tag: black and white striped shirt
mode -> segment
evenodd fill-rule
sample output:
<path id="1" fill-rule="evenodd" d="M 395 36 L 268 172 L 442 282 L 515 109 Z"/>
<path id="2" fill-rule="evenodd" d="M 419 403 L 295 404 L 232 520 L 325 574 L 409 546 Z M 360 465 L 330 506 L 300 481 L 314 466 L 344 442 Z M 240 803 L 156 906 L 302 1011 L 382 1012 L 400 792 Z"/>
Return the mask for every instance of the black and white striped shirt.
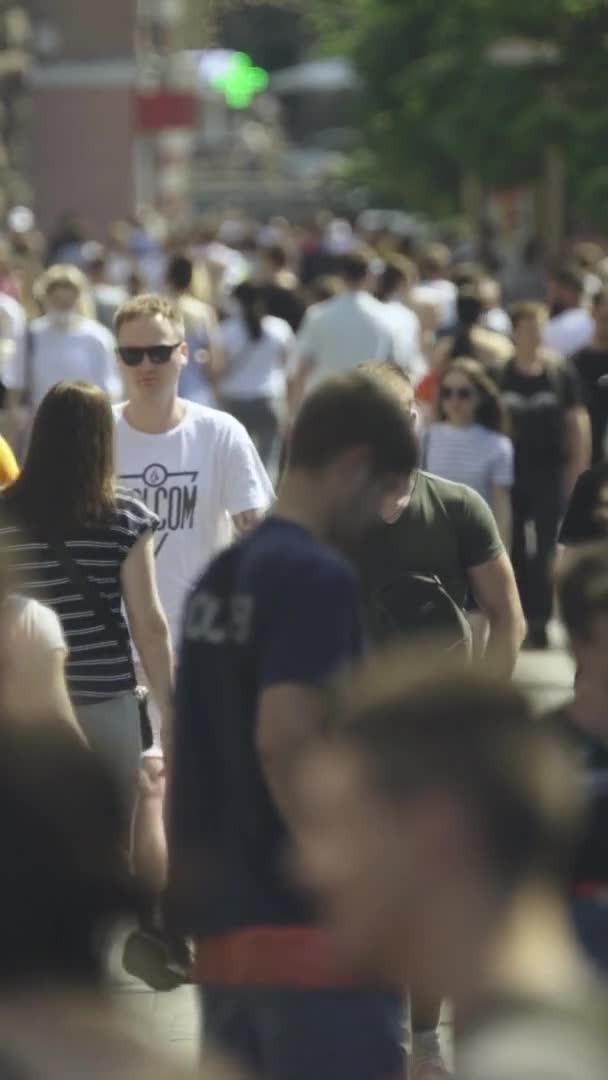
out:
<path id="1" fill-rule="evenodd" d="M 19 524 L 2 522 L 0 526 L 0 549 L 5 553 L 15 587 L 54 609 L 61 622 L 69 653 L 66 669 L 67 684 L 73 703 L 78 706 L 110 698 L 135 687 L 132 662 L 114 628 L 103 624 L 83 596 L 78 584 L 71 580 L 68 569 L 60 563 L 51 547 L 44 541 L 33 538 Z M 113 518 L 107 525 L 84 529 L 79 533 L 63 538 L 71 557 L 79 564 L 116 618 L 126 628 L 121 609 L 121 568 L 126 557 L 136 542 L 146 531 L 157 527 L 158 518 L 129 493 L 118 490 Z"/>

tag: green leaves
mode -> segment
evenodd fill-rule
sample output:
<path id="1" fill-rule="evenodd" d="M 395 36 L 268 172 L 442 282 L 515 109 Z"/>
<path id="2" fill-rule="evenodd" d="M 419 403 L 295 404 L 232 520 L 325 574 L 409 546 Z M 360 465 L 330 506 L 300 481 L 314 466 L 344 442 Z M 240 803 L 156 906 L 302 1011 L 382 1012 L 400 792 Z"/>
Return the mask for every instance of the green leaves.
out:
<path id="1" fill-rule="evenodd" d="M 310 0 L 316 24 L 323 34 L 324 52 L 343 51 L 353 58 L 363 82 L 359 119 L 362 141 L 384 187 L 406 198 L 423 195 L 422 206 L 433 212 L 437 206 L 457 203 L 459 178 L 464 170 L 474 170 L 487 188 L 537 180 L 542 170 L 543 146 L 549 142 L 561 146 L 568 164 L 569 201 L 579 217 L 608 223 L 605 154 L 608 125 L 608 5 L 602 0 L 463 0 Z M 500 66 L 490 60 L 497 45 L 506 41 Z"/>

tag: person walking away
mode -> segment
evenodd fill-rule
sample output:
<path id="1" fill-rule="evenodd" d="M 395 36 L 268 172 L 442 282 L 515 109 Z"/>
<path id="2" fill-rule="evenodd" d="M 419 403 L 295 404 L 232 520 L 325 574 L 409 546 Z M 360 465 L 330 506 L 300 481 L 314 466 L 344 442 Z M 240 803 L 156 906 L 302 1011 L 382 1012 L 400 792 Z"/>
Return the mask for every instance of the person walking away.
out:
<path id="1" fill-rule="evenodd" d="M 353 252 L 341 258 L 341 275 L 344 281 L 345 291 L 332 299 L 308 309 L 298 334 L 298 349 L 299 367 L 293 382 L 292 400 L 297 405 L 305 389 L 312 387 L 327 375 L 350 369 L 372 358 L 393 359 L 397 348 L 394 330 L 384 305 L 370 294 L 372 281 L 369 258 L 366 253 Z"/>
<path id="2" fill-rule="evenodd" d="M 215 387 L 216 371 L 220 363 L 217 340 L 217 318 L 213 308 L 193 294 L 195 266 L 191 256 L 177 252 L 170 258 L 167 268 L 167 284 L 169 293 L 180 313 L 184 323 L 188 350 L 187 362 L 181 372 L 178 387 L 181 397 L 203 405 L 216 405 Z"/>
<path id="3" fill-rule="evenodd" d="M 578 666 L 573 699 L 545 716 L 546 720 L 557 723 L 572 741 L 573 748 L 585 772 L 586 785 L 591 804 L 574 872 L 574 916 L 581 940 L 594 962 L 608 973 L 608 852 L 605 841 L 608 818 L 608 683 L 605 660 L 608 643 L 608 543 L 602 542 L 584 545 L 566 556 L 558 569 L 557 588 L 560 612 L 569 637 L 570 649 Z"/>
<path id="4" fill-rule="evenodd" d="M 46 271 L 37 284 L 36 291 L 45 309 L 45 315 L 31 321 L 24 350 L 14 352 L 6 371 L 8 422 L 14 435 L 10 442 L 24 444 L 35 412 L 48 390 L 58 382 L 67 379 L 82 379 L 92 382 L 106 392 L 111 399 L 117 399 L 121 392 L 121 383 L 115 362 L 112 337 L 109 331 L 99 323 L 79 313 L 79 305 L 86 300 L 86 280 L 81 272 L 72 266 L 55 265 Z"/>
<path id="5" fill-rule="evenodd" d="M 589 344 L 594 334 L 594 321 L 585 299 L 585 274 L 575 265 L 565 265 L 555 269 L 550 275 L 548 284 L 547 299 L 550 315 L 543 328 L 543 343 L 550 349 L 562 356 L 568 358 Z"/>
<path id="6" fill-rule="evenodd" d="M 376 641 L 420 635 L 428 625 L 429 630 L 458 630 L 470 597 L 487 620 L 489 633 L 485 654 L 488 664 L 505 678 L 512 674 L 525 633 L 525 624 L 512 567 L 493 515 L 485 500 L 473 489 L 418 469 L 413 476 L 409 492 L 399 501 L 387 500 L 379 523 L 352 552 L 362 581 L 362 599 L 370 631 Z M 404 372 L 393 364 L 372 363 L 365 368 L 391 391 L 414 428 L 416 421 L 413 387 Z M 454 617 L 454 609 L 462 615 L 457 626 Z M 444 628 L 440 615 L 450 620 Z"/>
<path id="7" fill-rule="evenodd" d="M 297 278 L 289 268 L 289 259 L 285 247 L 280 244 L 268 244 L 258 248 L 256 259 L 256 267 L 254 283 L 260 287 L 263 297 L 266 314 L 283 320 L 288 323 L 294 333 L 298 331 L 305 314 L 306 306 L 301 295 Z"/>
<path id="8" fill-rule="evenodd" d="M 118 360 L 129 398 L 114 409 L 116 466 L 119 480 L 160 519 L 154 537 L 156 575 L 161 605 L 166 613 L 173 645 L 177 645 L 183 605 L 193 581 L 215 552 L 260 519 L 273 499 L 273 489 L 253 444 L 242 425 L 227 414 L 178 397 L 178 379 L 187 361 L 186 329 L 178 307 L 170 299 L 148 293 L 126 302 L 116 315 L 115 328 Z M 159 731 L 161 720 L 153 681 L 146 680 L 147 670 L 140 677 L 152 690 L 150 702 L 155 742 L 143 759 L 146 791 L 141 828 L 150 845 L 155 865 L 163 866 L 166 856 L 163 816 L 164 766 Z M 157 881 L 159 892 L 164 879 L 162 873 Z"/>
<path id="9" fill-rule="evenodd" d="M 453 482 L 465 484 L 479 493 L 493 511 L 505 548 L 509 551 L 511 543 L 511 489 L 513 482 L 513 446 L 507 434 L 508 420 L 498 390 L 476 361 L 463 359 L 453 361 L 441 380 L 439 387 L 437 418 L 423 433 L 423 464 L 428 471 Z"/>
<path id="10" fill-rule="evenodd" d="M 395 341 L 395 352 L 393 358 L 416 382 L 426 373 L 428 366 L 423 354 L 420 318 L 408 303 L 411 291 L 416 279 L 416 269 L 414 264 L 404 256 L 393 255 L 387 259 L 378 281 L 377 298 L 385 304 L 387 315 L 393 326 Z"/>
<path id="11" fill-rule="evenodd" d="M 572 362 L 580 380 L 584 403 L 589 413 L 591 425 L 592 445 L 592 465 L 604 460 L 608 420 L 608 289 L 603 289 L 594 296 L 592 307 L 592 315 L 594 323 L 594 334 L 588 345 L 573 354 Z"/>
<path id="12" fill-rule="evenodd" d="M 0 526 L 0 537 L 11 560 L 10 570 L 21 593 L 43 600 L 58 614 L 69 651 L 66 669 L 68 690 L 81 728 L 89 744 L 106 759 L 120 781 L 125 810 L 125 832 L 135 805 L 143 736 L 130 641 L 131 636 L 162 713 L 165 738 L 170 734 L 173 675 L 171 649 L 165 616 L 159 603 L 154 571 L 153 534 L 159 520 L 139 501 L 114 485 L 113 422 L 108 396 L 89 383 L 64 381 L 55 385 L 43 400 L 35 419 L 28 453 L 20 476 L 3 497 L 5 517 Z M 121 613 L 124 601 L 130 630 Z"/>
<path id="13" fill-rule="evenodd" d="M 323 1080 L 366 1080 L 402 1074 L 401 997 L 350 979 L 334 966 L 305 895 L 293 884 L 286 856 L 294 807 L 291 799 L 295 769 L 311 734 L 324 725 L 329 698 L 324 687 L 338 669 L 357 661 L 362 645 L 355 574 L 334 546 L 352 538 L 377 518 L 385 496 L 400 497 L 416 461 L 416 442 L 407 417 L 384 388 L 359 371 L 327 379 L 308 396 L 295 422 L 287 472 L 272 516 L 213 562 L 192 591 L 185 612 L 179 679 L 172 781 L 169 787 L 170 885 L 174 918 L 196 940 L 196 977 L 201 986 L 207 1038 L 256 1075 Z"/>
<path id="14" fill-rule="evenodd" d="M 437 310 L 438 330 L 447 330 L 453 326 L 456 318 L 456 306 L 457 290 L 455 284 L 450 279 L 451 254 L 446 245 L 439 243 L 433 243 L 424 248 L 418 256 L 418 267 L 421 281 L 412 289 L 412 299 L 414 303 L 432 303 Z"/>
<path id="15" fill-rule="evenodd" d="M 108 255 L 105 248 L 101 244 L 92 241 L 83 246 L 84 269 L 88 279 L 91 296 L 95 307 L 95 318 L 111 332 L 115 315 L 119 307 L 127 299 L 127 292 L 125 287 L 111 282 L 108 261 Z"/>
<path id="16" fill-rule="evenodd" d="M 535 648 L 547 648 L 547 627 L 553 608 L 552 564 L 555 554 L 560 517 L 578 476 L 590 463 L 590 426 L 576 374 L 567 362 L 551 355 L 542 344 L 545 313 L 543 306 L 524 302 L 514 306 L 512 314 L 515 357 L 503 370 L 500 386 L 504 402 L 509 412 L 515 452 L 515 474 L 513 490 L 513 563 L 529 630 L 529 644 Z"/>
<path id="17" fill-rule="evenodd" d="M 518 1076 L 533 1080 L 602 1080 L 608 1068 L 607 990 L 575 941 L 564 883 L 569 875 L 583 817 L 583 786 L 569 750 L 549 727 L 535 721 L 529 702 L 516 688 L 476 671 L 438 666 L 436 659 L 414 654 L 408 666 L 401 657 L 383 661 L 337 693 L 325 736 L 305 759 L 295 786 L 295 825 L 302 879 L 312 888 L 338 953 L 378 982 L 409 985 L 415 995 L 446 997 L 453 1003 L 455 1072 L 459 1080 L 498 1080 Z"/>
<path id="18" fill-rule="evenodd" d="M 218 387 L 221 406 L 243 424 L 251 437 L 265 467 L 273 471 L 277 468 L 281 438 L 287 412 L 287 376 L 295 354 L 295 337 L 287 322 L 264 313 L 264 296 L 257 287 L 249 282 L 244 282 L 233 291 L 234 313 L 219 325 L 218 335 L 223 361 Z"/>

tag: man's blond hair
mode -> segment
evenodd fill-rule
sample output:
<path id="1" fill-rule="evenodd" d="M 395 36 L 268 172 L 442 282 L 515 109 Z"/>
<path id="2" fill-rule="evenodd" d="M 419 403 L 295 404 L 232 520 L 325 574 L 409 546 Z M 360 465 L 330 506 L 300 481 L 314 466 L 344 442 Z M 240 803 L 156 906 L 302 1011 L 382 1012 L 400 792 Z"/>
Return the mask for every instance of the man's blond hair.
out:
<path id="1" fill-rule="evenodd" d="M 114 331 L 117 338 L 123 325 L 140 318 L 150 318 L 161 317 L 167 320 L 172 326 L 181 342 L 185 337 L 185 327 L 182 315 L 176 303 L 170 299 L 157 294 L 148 293 L 140 295 L 132 298 L 123 303 L 116 313 L 114 320 Z"/>

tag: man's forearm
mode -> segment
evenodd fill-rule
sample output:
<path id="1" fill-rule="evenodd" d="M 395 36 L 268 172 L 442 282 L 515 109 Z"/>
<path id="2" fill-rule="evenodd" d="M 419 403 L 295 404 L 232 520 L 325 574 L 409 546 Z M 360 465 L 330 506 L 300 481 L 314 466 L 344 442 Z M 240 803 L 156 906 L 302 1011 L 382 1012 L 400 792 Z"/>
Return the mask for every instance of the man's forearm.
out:
<path id="1" fill-rule="evenodd" d="M 510 678 L 513 672 L 526 631 L 525 622 L 514 615 L 498 617 L 489 617 L 489 634 L 485 656 L 486 663 L 499 678 Z"/>

